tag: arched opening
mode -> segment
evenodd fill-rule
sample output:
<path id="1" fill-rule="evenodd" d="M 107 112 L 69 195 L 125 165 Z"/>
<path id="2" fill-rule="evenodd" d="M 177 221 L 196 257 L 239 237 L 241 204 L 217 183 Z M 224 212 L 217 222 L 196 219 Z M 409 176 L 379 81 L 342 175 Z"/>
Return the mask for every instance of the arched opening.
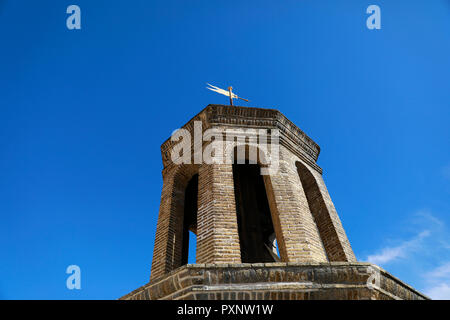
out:
<path id="1" fill-rule="evenodd" d="M 195 174 L 189 181 L 185 190 L 184 205 L 182 246 L 181 265 L 185 265 L 189 262 L 195 261 L 195 248 L 191 248 L 196 245 L 194 239 L 196 238 L 197 230 L 197 212 L 198 206 L 197 202 L 198 196 L 198 174 Z"/>
<path id="2" fill-rule="evenodd" d="M 233 173 L 235 192 L 236 210 L 240 243 L 241 259 L 242 263 L 274 262 L 280 261 L 274 228 L 265 187 L 263 177 L 260 173 L 260 166 L 257 164 L 233 164 Z"/>
<path id="3" fill-rule="evenodd" d="M 307 199 L 308 205 L 315 221 L 329 261 L 346 261 L 345 254 L 341 245 L 327 207 L 317 182 L 314 176 L 306 166 L 297 160 L 296 164 L 297 170 Z"/>
<path id="4" fill-rule="evenodd" d="M 186 236 L 185 230 L 196 230 L 197 194 L 197 190 L 198 178 L 194 177 L 198 173 L 199 167 L 191 164 L 187 165 L 183 164 L 174 167 L 169 171 L 163 173 L 164 182 L 161 197 L 160 208 L 156 233 L 151 275 L 151 280 L 157 279 L 163 275 L 168 273 L 189 261 L 189 232 Z"/>

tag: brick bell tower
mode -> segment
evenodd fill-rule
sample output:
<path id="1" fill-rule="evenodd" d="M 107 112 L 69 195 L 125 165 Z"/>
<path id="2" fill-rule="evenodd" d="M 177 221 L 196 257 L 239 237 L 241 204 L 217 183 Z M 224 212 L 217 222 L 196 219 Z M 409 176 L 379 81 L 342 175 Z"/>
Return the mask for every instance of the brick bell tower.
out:
<path id="1" fill-rule="evenodd" d="M 153 254 L 150 282 L 126 295 L 120 299 L 362 299 L 426 299 L 428 298 L 371 263 L 357 262 L 341 222 L 322 178 L 322 170 L 316 163 L 320 150 L 319 146 L 301 130 L 277 110 L 219 105 L 209 105 L 160 146 L 164 168 L 162 193 Z M 188 264 L 189 232 L 197 235 L 196 264 Z M 209 152 L 214 141 L 215 152 Z M 212 159 L 204 156 L 208 154 L 214 155 Z"/>

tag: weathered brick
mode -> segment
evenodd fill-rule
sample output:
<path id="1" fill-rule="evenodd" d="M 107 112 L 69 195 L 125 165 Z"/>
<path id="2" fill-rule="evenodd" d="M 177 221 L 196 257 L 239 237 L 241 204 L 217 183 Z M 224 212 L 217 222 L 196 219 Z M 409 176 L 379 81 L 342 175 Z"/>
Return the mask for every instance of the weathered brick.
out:
<path id="1" fill-rule="evenodd" d="M 423 295 L 381 270 L 380 289 L 367 286 L 370 265 L 357 262 L 343 227 L 324 182 L 321 169 L 316 163 L 320 149 L 315 142 L 277 110 L 209 105 L 182 127 L 193 135 L 198 125 L 194 121 L 201 121 L 202 133 L 211 128 L 278 129 L 280 134 L 278 171 L 263 177 L 271 216 L 280 254 L 280 263 L 241 263 L 241 250 L 235 196 L 235 186 L 232 164 L 207 164 L 203 162 L 195 164 L 175 164 L 170 157 L 174 143 L 169 138 L 161 147 L 164 168 L 162 172 L 163 184 L 155 240 L 150 283 L 126 295 L 122 299 L 298 299 L 427 299 Z M 188 227 L 197 235 L 196 264 L 183 266 L 183 237 L 185 194 L 189 181 L 198 174 L 197 214 L 196 224 Z M 236 138 L 244 144 L 247 151 L 255 146 L 245 139 L 245 135 L 237 133 Z M 261 167 L 266 167 L 264 156 L 258 160 Z M 225 149 L 229 152 L 233 146 L 226 144 Z M 208 145 L 204 141 L 201 151 Z M 198 154 L 192 155 L 192 159 L 197 158 Z M 190 142 L 194 148 L 194 139 Z M 232 157 L 232 152 L 226 155 Z"/>

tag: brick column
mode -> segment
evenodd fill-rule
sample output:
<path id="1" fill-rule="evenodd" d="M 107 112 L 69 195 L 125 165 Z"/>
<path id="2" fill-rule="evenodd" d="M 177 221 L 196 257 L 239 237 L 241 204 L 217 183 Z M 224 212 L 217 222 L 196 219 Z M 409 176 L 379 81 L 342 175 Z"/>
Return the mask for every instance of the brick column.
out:
<path id="1" fill-rule="evenodd" d="M 319 212 L 316 220 L 319 226 L 319 230 L 326 230 L 321 233 L 322 239 L 327 239 L 327 243 L 326 248 L 330 261 L 335 261 L 356 262 L 356 258 L 336 210 L 327 189 L 324 181 L 322 175 L 314 170 L 310 170 L 315 179 L 315 183 L 317 184 L 319 194 L 314 202 L 310 203 L 311 210 Z M 318 217 L 322 215 L 322 219 Z"/>
<path id="2" fill-rule="evenodd" d="M 184 207 L 185 191 L 188 182 L 197 171 L 198 167 L 194 165 L 181 165 L 177 166 L 173 165 L 163 169 L 163 185 L 155 239 L 151 273 L 151 281 L 158 278 L 171 271 L 181 266 L 182 256 Z"/>
<path id="3" fill-rule="evenodd" d="M 326 262 L 327 258 L 325 252 L 316 224 L 309 208 L 306 196 L 296 169 L 294 165 L 289 157 L 288 152 L 284 147 L 280 147 L 279 171 L 275 174 L 263 176 L 269 200 L 269 204 L 280 250 L 281 259 L 285 262 Z"/>
<path id="4" fill-rule="evenodd" d="M 197 221 L 197 252 L 196 263 L 241 263 L 239 238 L 236 212 L 232 164 L 201 164 L 199 170 L 198 208 Z"/>
<path id="5" fill-rule="evenodd" d="M 162 189 L 159 213 L 156 231 L 153 256 L 151 271 L 151 281 L 158 278 L 171 271 L 173 264 L 173 257 L 175 237 L 174 230 L 169 230 L 170 220 L 171 217 L 170 212 L 171 207 L 174 200 L 172 196 L 172 191 L 174 187 L 174 170 L 163 175 L 163 187 Z"/>

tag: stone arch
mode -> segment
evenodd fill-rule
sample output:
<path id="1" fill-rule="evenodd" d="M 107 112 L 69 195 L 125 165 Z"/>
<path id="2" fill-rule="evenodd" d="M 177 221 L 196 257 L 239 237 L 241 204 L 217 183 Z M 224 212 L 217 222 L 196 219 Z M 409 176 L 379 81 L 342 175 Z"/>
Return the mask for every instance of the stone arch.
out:
<path id="1" fill-rule="evenodd" d="M 319 233 L 321 239 L 329 261 L 348 261 L 342 245 L 331 213 L 324 198 L 323 191 L 320 187 L 314 175 L 304 163 L 300 161 L 296 161 L 295 164 L 304 191 L 307 199 L 308 205 L 318 229 Z"/>

